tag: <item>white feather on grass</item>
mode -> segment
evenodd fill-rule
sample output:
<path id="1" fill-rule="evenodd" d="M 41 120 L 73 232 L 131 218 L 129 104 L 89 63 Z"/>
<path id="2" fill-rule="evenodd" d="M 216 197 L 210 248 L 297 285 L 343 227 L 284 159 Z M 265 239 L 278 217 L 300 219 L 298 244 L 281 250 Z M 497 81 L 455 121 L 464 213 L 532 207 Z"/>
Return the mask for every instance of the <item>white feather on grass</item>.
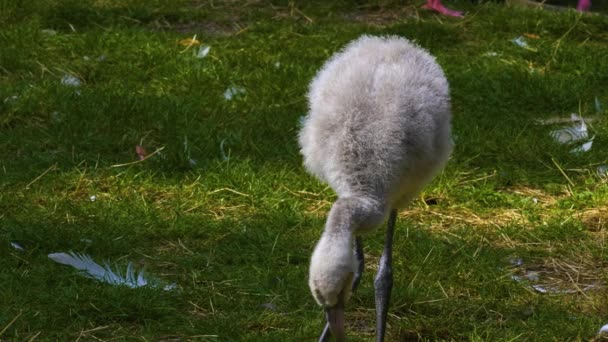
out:
<path id="1" fill-rule="evenodd" d="M 25 249 L 19 244 L 15 242 L 10 242 L 11 246 L 15 249 L 19 250 L 20 251 L 25 251 Z"/>
<path id="2" fill-rule="evenodd" d="M 114 285 L 123 285 L 132 288 L 147 286 L 156 288 L 160 286 L 157 281 L 150 282 L 145 278 L 143 269 L 136 273 L 132 263 L 128 263 L 125 276 L 122 276 L 118 270 L 113 270 L 111 266 L 106 262 L 102 266 L 93 261 L 91 257 L 85 254 L 71 252 L 69 253 L 54 253 L 47 255 L 50 259 L 58 263 L 71 266 L 80 271 L 84 276 Z M 164 290 L 171 290 L 175 288 L 176 284 L 171 284 L 163 287 Z"/>

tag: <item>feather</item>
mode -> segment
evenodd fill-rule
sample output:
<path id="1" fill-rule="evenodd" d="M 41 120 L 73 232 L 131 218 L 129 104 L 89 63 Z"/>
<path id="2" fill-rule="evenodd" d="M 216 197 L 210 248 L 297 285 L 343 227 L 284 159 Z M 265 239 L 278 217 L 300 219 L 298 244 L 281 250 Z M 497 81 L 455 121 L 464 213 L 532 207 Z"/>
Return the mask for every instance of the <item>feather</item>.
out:
<path id="1" fill-rule="evenodd" d="M 15 242 L 10 242 L 11 246 L 15 249 L 19 250 L 20 251 L 25 251 L 25 249 L 19 244 Z"/>
<path id="2" fill-rule="evenodd" d="M 200 47 L 199 48 L 198 52 L 196 55 L 197 58 L 202 59 L 200 58 L 205 58 L 208 54 L 210 50 L 210 46 L 204 45 Z"/>
<path id="3" fill-rule="evenodd" d="M 160 287 L 157 281 L 150 282 L 145 278 L 143 269 L 137 273 L 130 261 L 124 276 L 121 275 L 118 269 L 114 269 L 105 261 L 102 266 L 96 263 L 89 255 L 71 252 L 69 253 L 54 253 L 47 255 L 50 259 L 58 263 L 71 266 L 80 271 L 84 276 L 114 285 L 123 285 L 131 288 L 144 287 L 142 286 Z M 163 287 L 164 290 L 171 290 L 175 288 L 176 284 L 171 284 Z"/>

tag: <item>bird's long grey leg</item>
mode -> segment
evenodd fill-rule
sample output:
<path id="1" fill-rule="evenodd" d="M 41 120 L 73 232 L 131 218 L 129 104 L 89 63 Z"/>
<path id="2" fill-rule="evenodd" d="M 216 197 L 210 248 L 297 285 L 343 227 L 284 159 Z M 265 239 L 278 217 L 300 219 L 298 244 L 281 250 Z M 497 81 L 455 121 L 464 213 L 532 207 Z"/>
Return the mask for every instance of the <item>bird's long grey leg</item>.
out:
<path id="1" fill-rule="evenodd" d="M 364 270 L 364 257 L 362 241 L 361 237 L 357 235 L 355 242 L 355 254 L 357 259 L 358 265 L 357 271 L 354 277 L 352 287 L 353 294 L 358 287 Z M 330 340 L 331 334 L 329 323 L 326 323 L 323 331 L 319 339 L 319 342 L 325 342 Z"/>
<path id="2" fill-rule="evenodd" d="M 355 242 L 355 253 L 358 264 L 357 272 L 355 273 L 352 286 L 352 293 L 354 293 L 358 287 L 364 270 L 364 257 L 362 241 L 361 237 L 357 235 Z"/>
<path id="3" fill-rule="evenodd" d="M 392 248 L 394 228 L 397 215 L 397 210 L 391 210 L 388 222 L 384 247 L 384 250 L 380 260 L 378 271 L 374 281 L 375 293 L 376 315 L 376 340 L 380 342 L 384 341 L 387 313 L 391 294 L 393 278 L 392 267 Z"/>

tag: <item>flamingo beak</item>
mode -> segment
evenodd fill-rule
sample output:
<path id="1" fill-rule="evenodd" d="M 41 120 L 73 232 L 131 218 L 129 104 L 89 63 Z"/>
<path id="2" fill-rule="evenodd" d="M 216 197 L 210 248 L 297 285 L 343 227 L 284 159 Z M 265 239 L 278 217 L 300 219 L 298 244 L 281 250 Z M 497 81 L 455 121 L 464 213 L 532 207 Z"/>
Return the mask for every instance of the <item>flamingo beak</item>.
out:
<path id="1" fill-rule="evenodd" d="M 344 309 L 344 300 L 343 296 L 340 296 L 338 301 L 334 307 L 325 307 L 327 321 L 329 324 L 330 330 L 332 334 L 337 342 L 344 342 L 346 339 L 344 326 L 345 322 Z"/>

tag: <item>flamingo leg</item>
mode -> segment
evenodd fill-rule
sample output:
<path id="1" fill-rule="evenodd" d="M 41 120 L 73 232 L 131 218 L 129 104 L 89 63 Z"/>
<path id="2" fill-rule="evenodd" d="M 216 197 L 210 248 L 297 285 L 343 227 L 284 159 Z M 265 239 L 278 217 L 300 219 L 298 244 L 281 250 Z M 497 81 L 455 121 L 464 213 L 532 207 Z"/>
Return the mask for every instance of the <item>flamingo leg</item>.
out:
<path id="1" fill-rule="evenodd" d="M 355 242 L 355 253 L 358 263 L 358 267 L 357 271 L 354 276 L 352 287 L 353 294 L 358 287 L 364 270 L 364 257 L 362 241 L 361 237 L 357 235 Z M 319 342 L 325 342 L 330 340 L 331 334 L 329 323 L 326 323 L 322 333 L 319 339 Z"/>
<path id="2" fill-rule="evenodd" d="M 362 240 L 360 236 L 357 236 L 355 242 L 355 254 L 358 262 L 358 266 L 357 271 L 354 276 L 352 287 L 353 294 L 358 287 L 364 270 L 364 256 L 363 249 Z"/>
<path id="3" fill-rule="evenodd" d="M 376 342 L 384 342 L 386 326 L 386 322 L 392 287 L 393 280 L 392 265 L 392 249 L 394 230 L 397 214 L 397 210 L 391 210 L 388 222 L 384 247 L 384 250 L 380 260 L 378 271 L 374 281 L 376 309 Z"/>
<path id="4" fill-rule="evenodd" d="M 591 0 L 580 0 L 578 1 L 577 10 L 580 11 L 588 11 L 591 6 Z"/>
<path id="5" fill-rule="evenodd" d="M 447 16 L 458 17 L 462 18 L 464 16 L 463 12 L 452 10 L 445 7 L 441 2 L 441 0 L 427 0 L 427 3 L 421 7 L 423 8 L 431 10 Z M 590 1 L 588 0 L 580 0 L 583 1 Z"/>

